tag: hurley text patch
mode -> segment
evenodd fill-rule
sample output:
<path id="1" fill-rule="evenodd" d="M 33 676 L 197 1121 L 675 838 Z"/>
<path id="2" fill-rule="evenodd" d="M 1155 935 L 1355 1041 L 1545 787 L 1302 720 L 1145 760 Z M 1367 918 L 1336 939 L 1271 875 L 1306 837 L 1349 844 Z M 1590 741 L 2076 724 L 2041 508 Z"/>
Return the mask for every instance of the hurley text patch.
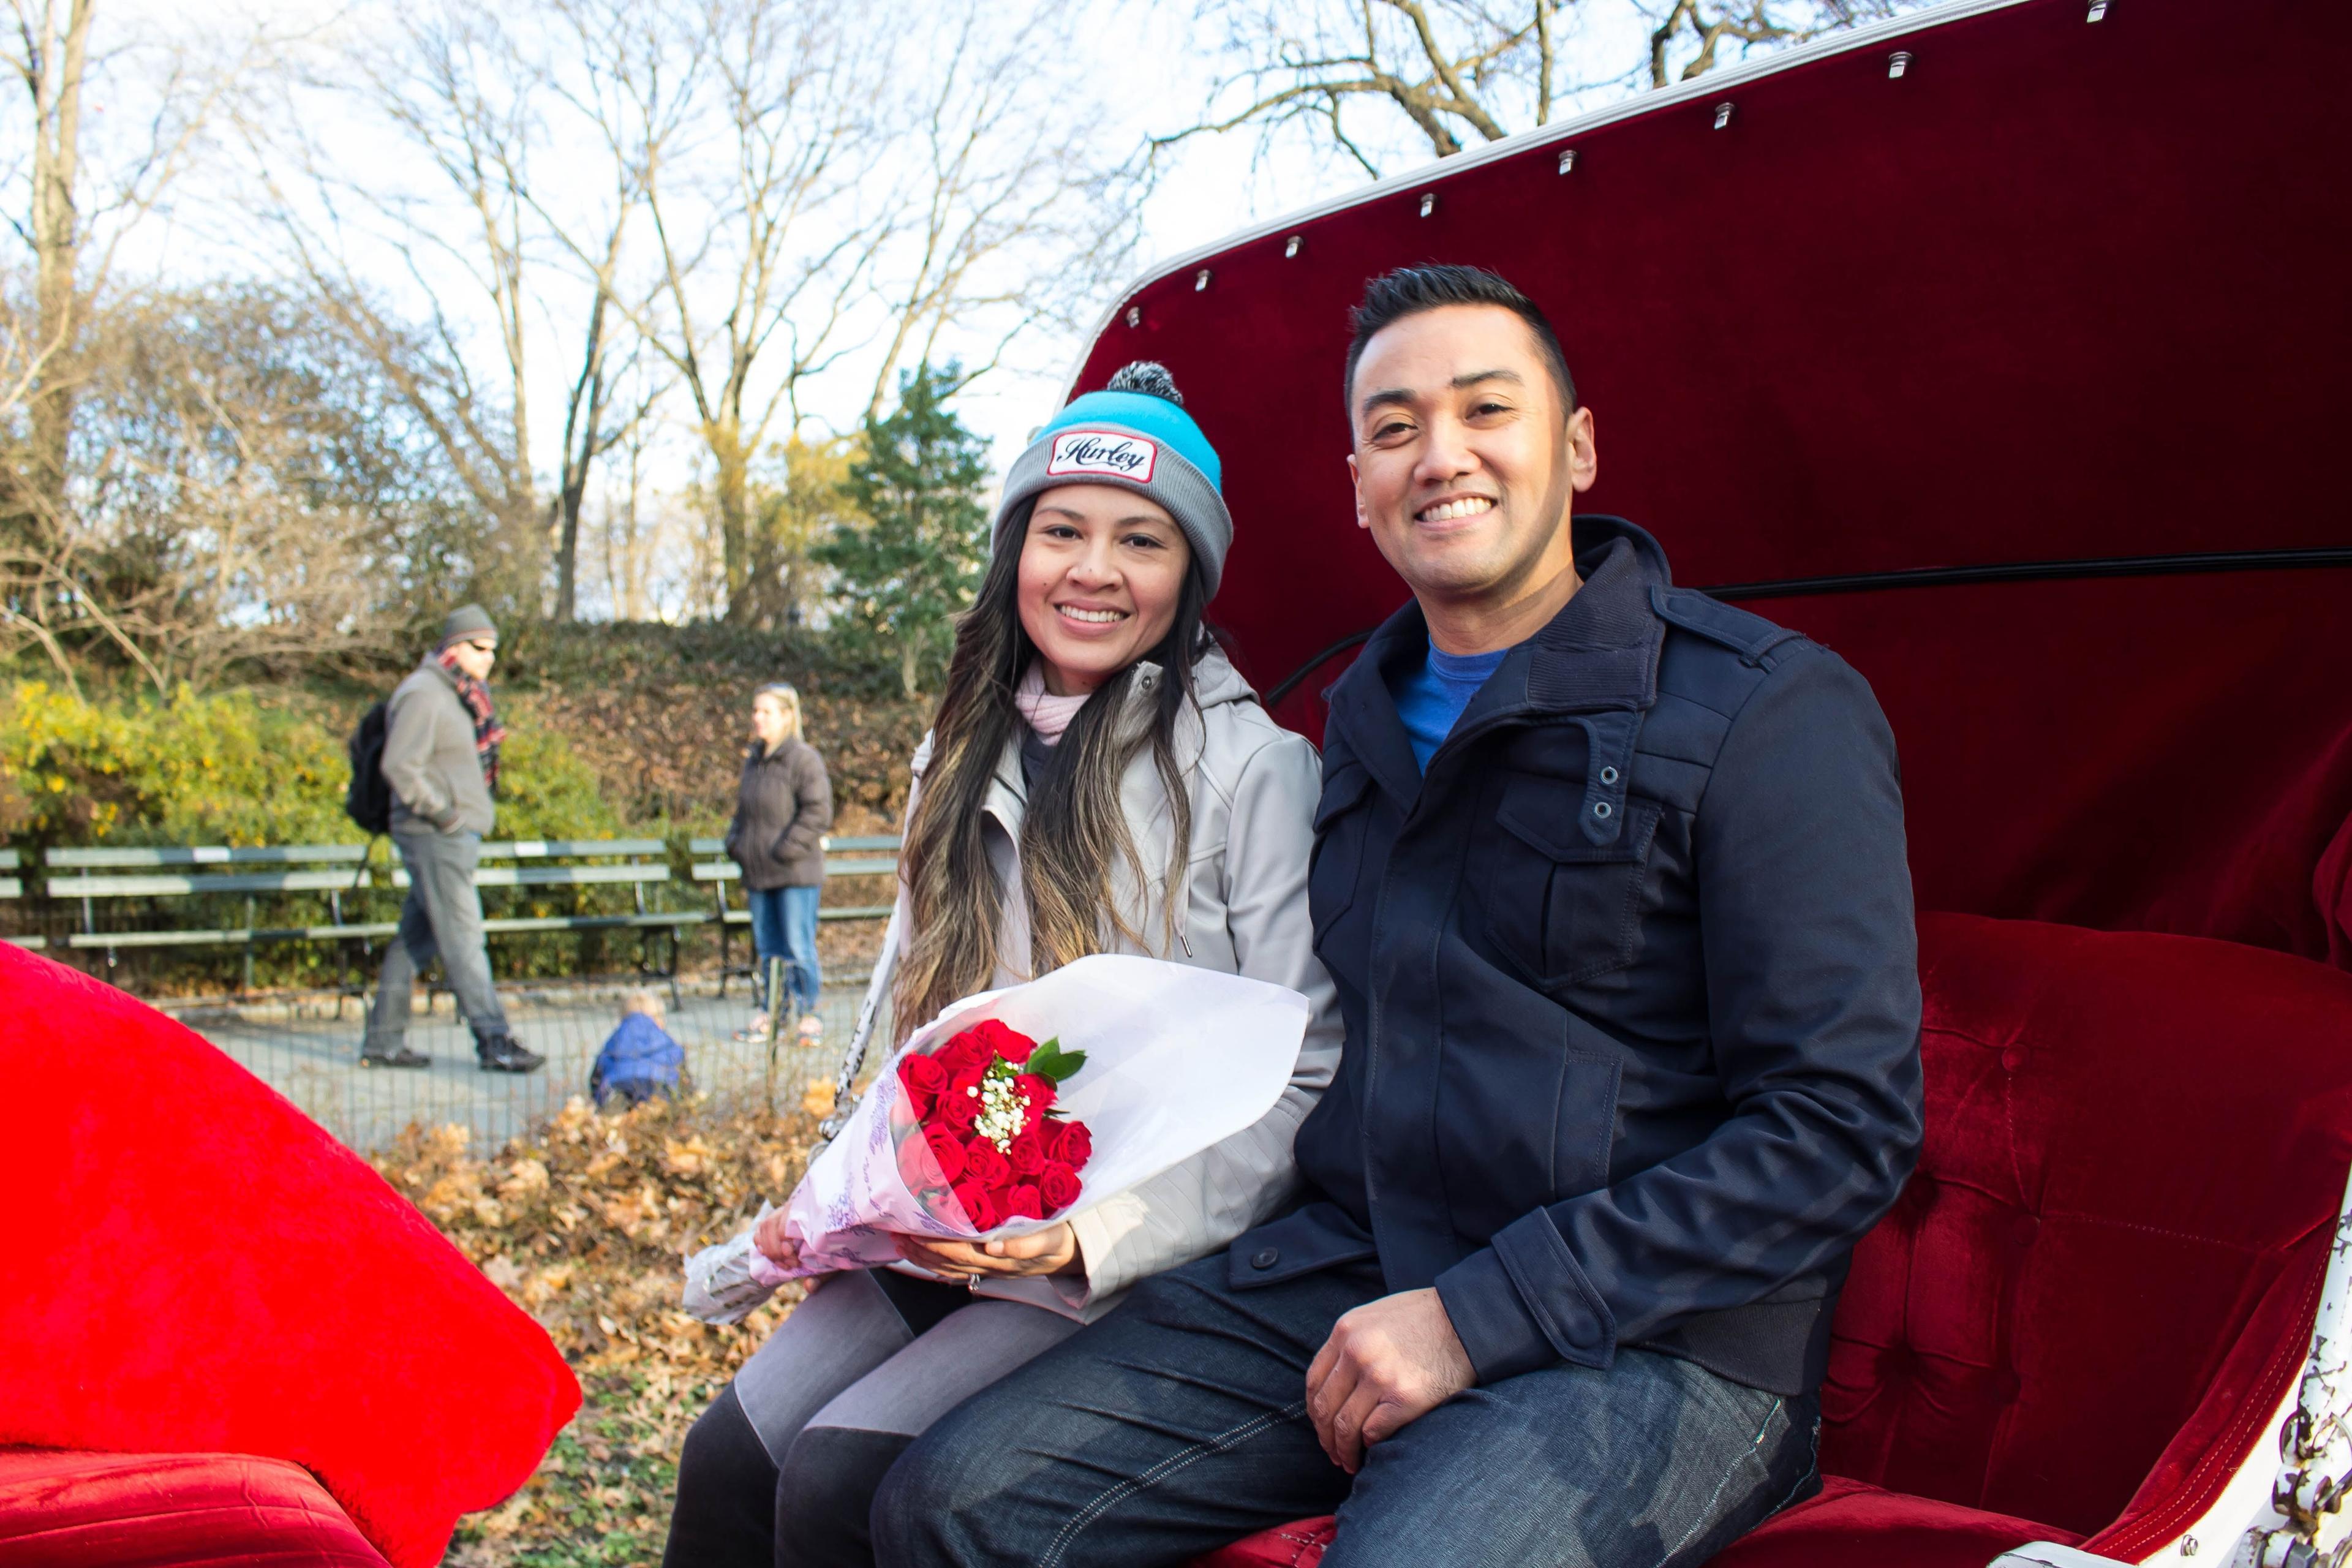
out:
<path id="1" fill-rule="evenodd" d="M 1055 435 L 1046 469 L 1048 476 L 1091 474 L 1119 478 L 1136 483 L 1150 483 L 1156 462 L 1157 444 L 1139 437 L 1107 431 L 1072 430 Z"/>

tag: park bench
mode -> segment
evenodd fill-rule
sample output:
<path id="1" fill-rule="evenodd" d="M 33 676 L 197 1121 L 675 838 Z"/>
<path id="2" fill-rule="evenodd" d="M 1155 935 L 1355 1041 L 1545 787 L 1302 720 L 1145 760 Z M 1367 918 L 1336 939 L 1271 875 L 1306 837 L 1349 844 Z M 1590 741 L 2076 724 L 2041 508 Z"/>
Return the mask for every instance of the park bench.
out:
<path id="1" fill-rule="evenodd" d="M 405 870 L 394 865 L 388 879 L 370 876 L 366 845 L 61 848 L 48 853 L 47 896 L 81 904 L 81 928 L 67 939 L 73 948 L 104 950 L 110 967 L 121 950 L 241 944 L 245 949 L 245 984 L 251 988 L 253 951 L 260 942 L 296 940 L 368 942 L 395 934 L 397 921 L 347 919 L 344 898 L 385 887 L 404 893 L 410 882 Z M 645 889 L 672 879 L 665 845 L 657 839 L 485 842 L 476 879 L 478 889 L 627 886 L 635 907 L 626 912 L 499 916 L 484 920 L 488 935 L 625 929 L 669 936 L 667 964 L 650 966 L 640 952 L 639 970 L 675 980 L 679 931 L 709 919 L 702 910 L 649 910 Z M 242 923 L 102 930 L 98 910 L 106 900 L 188 900 L 221 898 L 242 900 Z M 325 897 L 328 921 L 263 925 L 257 919 L 259 900 L 293 894 Z"/>
<path id="2" fill-rule="evenodd" d="M 20 865 L 20 852 L 13 848 L 0 850 L 0 900 L 16 900 L 22 898 L 22 879 L 17 874 Z M 46 938 L 40 934 L 20 932 L 3 939 L 22 948 L 37 949 L 46 947 Z"/>
<path id="3" fill-rule="evenodd" d="M 727 975 L 736 972 L 729 958 L 733 928 L 750 925 L 750 910 L 730 905 L 727 887 L 741 879 L 740 868 L 727 856 L 724 838 L 698 837 L 689 841 L 691 879 L 710 887 L 713 903 L 710 918 L 718 923 L 720 935 L 720 967 L 722 995 Z M 825 837 L 822 842 L 826 853 L 824 877 L 897 876 L 901 837 L 889 836 Z M 820 908 L 820 921 L 885 919 L 890 914 L 890 903 L 836 907 Z"/>
<path id="4" fill-rule="evenodd" d="M 251 987 L 253 949 L 260 942 L 299 940 L 351 942 L 390 935 L 397 927 L 392 922 L 352 921 L 344 918 L 343 895 L 367 889 L 365 844 L 254 847 L 222 846 L 59 848 L 48 851 L 46 892 L 53 900 L 79 901 L 82 928 L 66 939 L 72 949 L 104 949 L 110 968 L 121 949 L 242 944 L 246 984 Z M 100 930 L 98 910 L 103 900 L 186 900 L 223 898 L 242 901 L 242 924 L 147 930 Z M 324 895 L 329 921 L 264 926 L 257 923 L 258 900 L 292 894 Z"/>
<path id="5" fill-rule="evenodd" d="M 626 912 L 486 917 L 485 932 L 493 935 L 541 932 L 626 930 L 638 931 L 646 939 L 664 932 L 669 937 L 667 966 L 647 965 L 641 947 L 639 970 L 676 983 L 680 929 L 703 923 L 711 917 L 700 910 L 660 910 L 647 908 L 646 889 L 672 880 L 666 843 L 658 839 L 518 840 L 483 842 L 475 880 L 478 889 L 535 889 L 625 886 L 631 890 L 634 909 Z M 410 884 L 405 868 L 394 868 L 390 885 L 404 891 Z M 515 861 L 515 865 L 492 865 L 491 861 Z M 561 861 L 586 861 L 590 864 L 555 864 Z"/>

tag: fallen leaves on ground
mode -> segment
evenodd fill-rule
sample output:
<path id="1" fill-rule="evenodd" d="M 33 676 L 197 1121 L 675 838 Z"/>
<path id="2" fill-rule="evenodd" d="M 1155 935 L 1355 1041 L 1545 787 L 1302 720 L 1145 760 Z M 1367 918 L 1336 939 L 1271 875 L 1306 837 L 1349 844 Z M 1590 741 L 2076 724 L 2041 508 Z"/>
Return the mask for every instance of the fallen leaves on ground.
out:
<path id="1" fill-rule="evenodd" d="M 449 1568 L 567 1568 L 575 1564 L 649 1564 L 659 1561 L 685 1429 L 800 1297 L 790 1285 L 738 1327 L 705 1326 L 678 1310 L 684 1257 L 746 1225 L 764 1197 L 780 1202 L 805 1165 L 818 1112 L 800 1107 L 780 1116 L 691 1100 L 677 1107 L 660 1100 L 618 1114 L 601 1114 L 576 1099 L 547 1125 L 488 1155 L 478 1155 L 464 1127 L 412 1128 L 374 1163 L 504 1292 L 545 1327 L 581 1380 L 585 1402 L 528 1483 L 502 1506 L 461 1521 L 446 1561 Z"/>

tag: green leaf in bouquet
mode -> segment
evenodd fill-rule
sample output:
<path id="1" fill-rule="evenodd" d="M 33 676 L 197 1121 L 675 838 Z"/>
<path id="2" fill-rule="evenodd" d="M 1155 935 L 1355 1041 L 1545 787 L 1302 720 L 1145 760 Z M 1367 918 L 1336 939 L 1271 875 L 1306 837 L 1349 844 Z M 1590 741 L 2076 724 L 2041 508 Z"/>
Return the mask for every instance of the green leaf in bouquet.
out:
<path id="1" fill-rule="evenodd" d="M 1039 1045 L 1032 1054 L 1024 1069 L 1058 1084 L 1074 1076 L 1083 1068 L 1087 1056 L 1084 1051 L 1064 1051 L 1056 1037 Z"/>

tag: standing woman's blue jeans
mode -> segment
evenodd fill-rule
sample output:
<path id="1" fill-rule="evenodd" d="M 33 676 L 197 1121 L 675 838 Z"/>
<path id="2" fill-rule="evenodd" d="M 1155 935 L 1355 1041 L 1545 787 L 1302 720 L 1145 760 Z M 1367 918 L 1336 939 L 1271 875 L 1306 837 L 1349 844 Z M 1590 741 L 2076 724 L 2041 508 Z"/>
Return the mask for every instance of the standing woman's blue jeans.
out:
<path id="1" fill-rule="evenodd" d="M 814 1012 L 817 1005 L 821 978 L 816 940 L 820 887 L 787 887 L 766 889 L 746 889 L 754 945 L 753 986 L 755 1004 L 765 1010 L 772 1006 L 766 992 L 769 958 L 784 959 L 785 1005 L 771 1009 L 782 1016 Z"/>

